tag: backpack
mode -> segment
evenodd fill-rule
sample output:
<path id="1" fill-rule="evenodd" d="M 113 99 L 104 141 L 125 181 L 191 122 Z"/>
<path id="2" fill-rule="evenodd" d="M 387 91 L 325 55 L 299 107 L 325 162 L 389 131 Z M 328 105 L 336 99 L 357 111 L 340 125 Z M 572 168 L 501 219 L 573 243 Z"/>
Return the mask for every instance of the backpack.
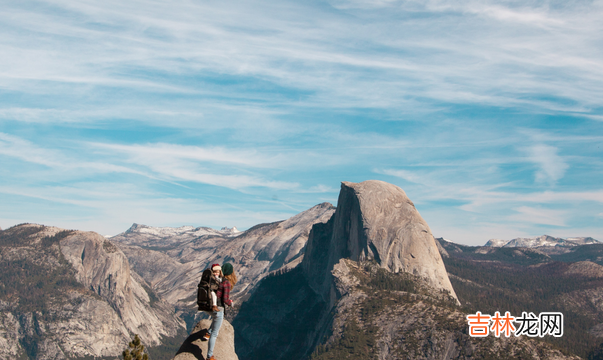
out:
<path id="1" fill-rule="evenodd" d="M 212 272 L 211 269 L 205 269 L 202 274 L 201 279 L 198 285 L 197 302 L 199 312 L 200 311 L 212 311 L 212 302 L 211 291 L 218 291 L 219 285 Z"/>

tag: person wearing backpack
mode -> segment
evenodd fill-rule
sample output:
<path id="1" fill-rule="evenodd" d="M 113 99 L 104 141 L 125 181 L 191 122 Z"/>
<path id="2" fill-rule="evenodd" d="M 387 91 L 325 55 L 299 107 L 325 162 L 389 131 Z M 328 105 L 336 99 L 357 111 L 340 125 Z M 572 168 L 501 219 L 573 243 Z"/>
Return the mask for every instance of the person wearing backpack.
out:
<path id="1" fill-rule="evenodd" d="M 216 291 L 218 290 L 222 275 L 220 264 L 213 264 L 211 267 L 203 271 L 201 279 L 198 285 L 197 302 L 199 311 L 211 311 L 215 312 L 219 311 L 218 307 Z"/>
<path id="2" fill-rule="evenodd" d="M 204 335 L 204 339 L 209 341 L 208 346 L 207 360 L 216 360 L 213 354 L 213 352 L 218 334 L 223 321 L 225 307 L 228 306 L 232 307 L 234 305 L 234 301 L 230 299 L 230 292 L 232 288 L 237 282 L 237 278 L 235 274 L 233 265 L 229 263 L 225 263 L 221 267 L 217 264 L 212 265 L 212 273 L 221 275 L 222 280 L 219 284 L 218 290 L 216 292 L 218 311 L 206 311 L 212 318 L 212 322 L 208 332 Z"/>

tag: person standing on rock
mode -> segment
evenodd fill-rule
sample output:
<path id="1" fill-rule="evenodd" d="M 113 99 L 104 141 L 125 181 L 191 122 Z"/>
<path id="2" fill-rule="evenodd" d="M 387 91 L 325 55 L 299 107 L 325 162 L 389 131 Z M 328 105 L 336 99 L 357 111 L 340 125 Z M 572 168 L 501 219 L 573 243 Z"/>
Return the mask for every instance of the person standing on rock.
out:
<path id="1" fill-rule="evenodd" d="M 212 265 L 212 271 L 216 274 L 220 274 L 222 277 L 219 288 L 216 293 L 218 302 L 218 311 L 207 312 L 212 318 L 212 323 L 204 337 L 205 340 L 209 340 L 208 345 L 207 360 L 216 360 L 213 355 L 213 352 L 218 334 L 223 321 L 225 306 L 234 306 L 234 301 L 229 298 L 232 287 L 236 284 L 237 280 L 233 265 L 229 263 L 224 263 L 221 268 L 219 265 Z"/>

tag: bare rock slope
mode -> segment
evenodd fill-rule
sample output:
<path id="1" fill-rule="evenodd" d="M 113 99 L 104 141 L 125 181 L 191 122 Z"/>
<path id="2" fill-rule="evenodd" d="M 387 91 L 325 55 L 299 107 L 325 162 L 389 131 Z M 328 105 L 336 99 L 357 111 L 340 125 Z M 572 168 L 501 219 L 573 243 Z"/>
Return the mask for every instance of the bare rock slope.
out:
<path id="1" fill-rule="evenodd" d="M 0 296 L 0 358 L 14 358 L 25 355 L 32 359 L 63 359 L 90 356 L 117 356 L 123 350 L 134 333 L 138 334 L 146 345 L 159 345 L 163 337 L 172 337 L 184 329 L 184 323 L 174 315 L 174 308 L 166 302 L 157 299 L 143 279 L 130 270 L 126 256 L 112 243 L 96 233 L 64 230 L 40 225 L 24 224 L 0 232 L 0 270 L 2 281 Z"/>
<path id="2" fill-rule="evenodd" d="M 265 278 L 248 301 L 243 304 L 234 322 L 237 333 L 237 353 L 247 359 L 306 359 L 317 345 L 336 330 L 337 320 L 333 312 L 344 303 L 356 304 L 356 297 L 365 297 L 369 295 L 355 291 L 346 293 L 343 287 L 339 286 L 336 265 L 345 260 L 361 263 L 373 264 L 384 273 L 399 277 L 402 283 L 421 282 L 421 288 L 435 301 L 450 302 L 449 306 L 455 306 L 458 302 L 430 229 L 401 188 L 379 181 L 366 181 L 359 184 L 343 181 L 336 211 L 328 221 L 315 224 L 309 236 L 306 250 L 301 266 L 282 274 Z M 363 302 L 368 304 L 379 299 L 375 297 Z M 352 306 L 345 311 L 360 311 Z M 393 317 L 391 323 L 400 321 Z"/>
<path id="3" fill-rule="evenodd" d="M 356 261 L 368 259 L 373 259 L 383 268 L 395 273 L 404 272 L 425 278 L 431 286 L 449 293 L 452 297 L 457 298 L 447 275 L 445 267 L 430 229 L 403 190 L 396 186 L 382 181 L 371 180 L 360 183 L 342 182 L 337 209 L 328 226 L 315 227 L 309 239 L 306 254 L 302 264 L 312 287 L 326 298 L 330 298 L 330 304 L 335 300 L 331 278 L 327 275 L 341 258 L 348 258 Z"/>
<path id="4" fill-rule="evenodd" d="M 117 243 L 127 256 L 135 271 L 143 277 L 161 297 L 181 308 L 189 308 L 195 304 L 195 295 L 201 272 L 211 264 L 229 262 L 233 264 L 239 280 L 231 295 L 236 299 L 244 299 L 262 278 L 272 272 L 293 267 L 300 263 L 303 258 L 306 243 L 313 224 L 325 222 L 329 219 L 335 210 L 331 204 L 323 203 L 283 221 L 257 225 L 243 232 L 232 231 L 232 229 L 218 230 L 191 227 L 174 229 L 150 227 L 136 224 L 125 232 L 110 239 Z"/>

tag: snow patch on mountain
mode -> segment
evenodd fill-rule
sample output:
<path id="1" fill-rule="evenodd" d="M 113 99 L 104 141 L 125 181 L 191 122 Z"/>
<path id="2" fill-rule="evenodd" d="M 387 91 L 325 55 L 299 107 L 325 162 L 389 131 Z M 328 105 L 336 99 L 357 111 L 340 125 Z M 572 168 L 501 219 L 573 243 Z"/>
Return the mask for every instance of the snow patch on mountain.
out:
<path id="1" fill-rule="evenodd" d="M 485 245 L 485 246 L 492 247 L 502 247 L 507 244 L 510 240 L 492 239 L 490 239 Z"/>
<path id="2" fill-rule="evenodd" d="M 559 238 L 546 235 L 541 236 L 528 238 L 516 238 L 511 240 L 491 239 L 484 245 L 490 247 L 523 247 L 527 248 L 544 247 L 552 247 L 556 246 L 569 247 L 581 245 L 598 244 L 601 242 L 591 237 L 577 237 Z"/>
<path id="3" fill-rule="evenodd" d="M 154 227 L 135 223 L 124 233 L 129 234 L 137 233 L 140 234 L 153 235 L 161 237 L 167 237 L 183 235 L 201 236 L 206 235 L 217 235 L 221 236 L 228 235 L 234 232 L 240 232 L 234 227 L 232 228 L 224 227 L 220 230 L 216 230 L 208 227 L 203 227 L 183 226 L 175 228 L 173 227 Z"/>
<path id="4" fill-rule="evenodd" d="M 119 239 L 120 242 L 127 245 L 134 245 L 146 247 L 171 247 L 180 245 L 198 238 L 216 236 L 224 238 L 229 238 L 237 236 L 242 233 L 235 227 L 230 228 L 224 227 L 220 230 L 207 227 L 195 227 L 191 226 L 171 227 L 156 227 L 134 223 L 127 231 L 110 238 L 115 239 Z"/>

